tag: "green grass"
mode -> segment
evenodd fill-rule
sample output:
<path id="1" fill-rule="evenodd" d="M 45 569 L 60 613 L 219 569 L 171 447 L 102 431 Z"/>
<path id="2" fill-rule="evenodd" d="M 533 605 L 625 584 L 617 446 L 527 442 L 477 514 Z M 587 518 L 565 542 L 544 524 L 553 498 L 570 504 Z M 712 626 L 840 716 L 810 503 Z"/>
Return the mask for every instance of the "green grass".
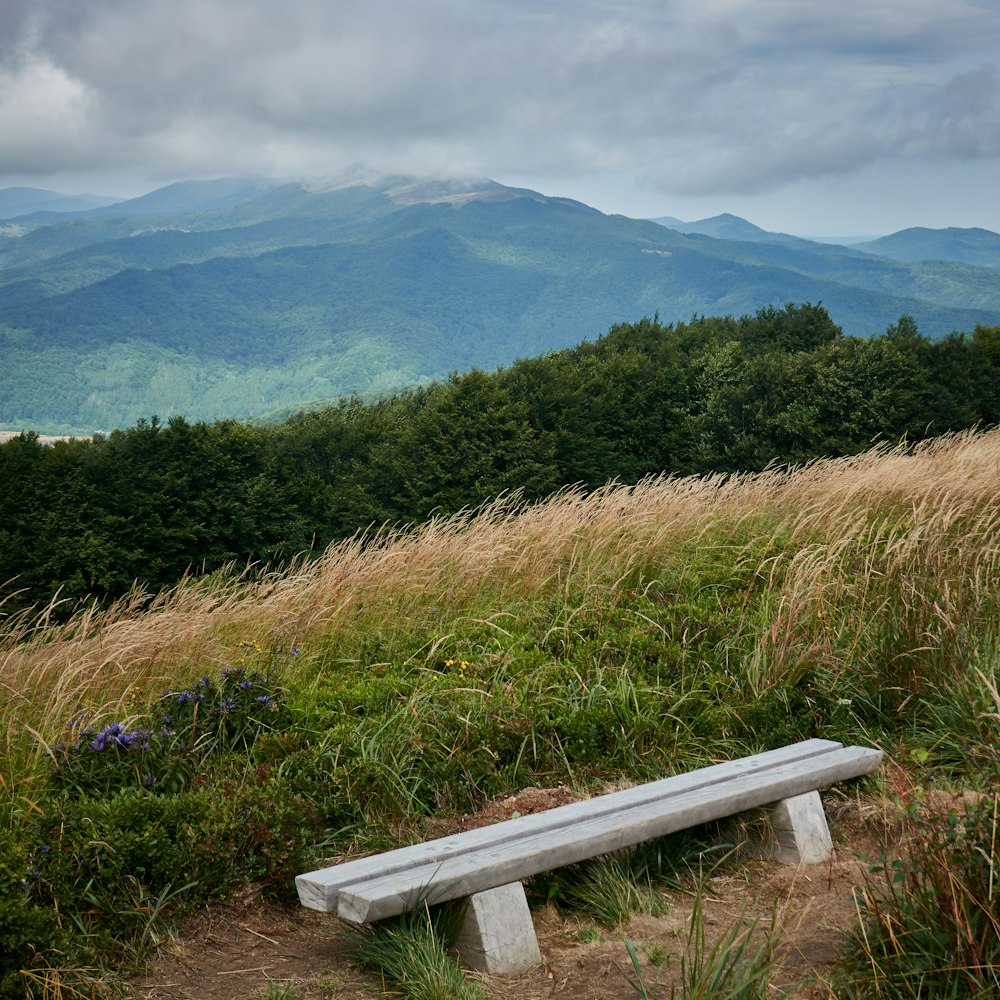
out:
<path id="1" fill-rule="evenodd" d="M 761 918 L 749 914 L 750 906 L 745 906 L 739 917 L 719 933 L 710 944 L 706 934 L 702 895 L 699 889 L 695 894 L 686 946 L 680 957 L 678 987 L 671 988 L 671 1000 L 678 994 L 686 1000 L 763 1000 L 788 996 L 789 989 L 780 990 L 771 981 L 781 932 L 774 913 L 766 931 L 760 928 Z M 667 964 L 667 955 L 661 946 L 639 946 L 627 936 L 624 941 L 631 969 L 618 968 L 640 1000 L 660 1000 L 667 995 L 659 980 Z M 652 983 L 643 969 L 641 952 L 646 955 L 648 962 L 657 970 Z"/>
<path id="2" fill-rule="evenodd" d="M 427 909 L 419 908 L 396 918 L 357 931 L 355 955 L 362 964 L 377 970 L 386 982 L 411 1000 L 486 1000 L 487 994 L 481 987 L 466 978 L 461 968 L 446 953 L 461 917 L 461 911 L 454 907 L 443 907 L 433 914 Z"/>
<path id="3" fill-rule="evenodd" d="M 412 533 L 351 541 L 283 575 L 234 580 L 221 576 L 61 625 L 8 619 L 0 644 L 5 752 L 0 762 L 0 998 L 22 998 L 22 970 L 61 978 L 88 996 L 102 993 L 90 968 L 126 968 L 153 949 L 179 914 L 252 884 L 289 897 L 292 877 L 328 857 L 422 838 L 425 819 L 461 815 L 528 786 L 567 785 L 582 793 L 669 774 L 814 736 L 882 746 L 915 784 L 947 783 L 996 790 L 1000 711 L 1000 516 L 995 502 L 996 434 L 757 477 L 659 482 L 586 496 L 570 493 L 533 508 L 499 504 L 474 517 L 435 521 Z M 659 843 L 660 860 L 613 859 L 552 876 L 540 895 L 567 906 L 590 900 L 592 919 L 613 928 L 637 908 L 656 907 L 658 886 L 684 865 Z M 90 744 L 111 724 L 144 739 L 94 752 Z M 164 720 L 171 697 L 203 692 L 207 710 L 186 699 Z M 905 907 L 919 887 L 904 881 Z"/>
<path id="4" fill-rule="evenodd" d="M 868 882 L 857 891 L 859 924 L 850 941 L 837 989 L 846 998 L 884 997 L 888 1000 L 908 1000 L 919 997 L 952 998 L 1000 995 L 1000 845 L 998 823 L 999 798 L 995 795 L 983 797 L 963 813 L 953 810 L 943 817 L 928 810 L 918 799 L 902 817 L 909 850 L 905 859 L 884 858 L 872 865 Z"/>

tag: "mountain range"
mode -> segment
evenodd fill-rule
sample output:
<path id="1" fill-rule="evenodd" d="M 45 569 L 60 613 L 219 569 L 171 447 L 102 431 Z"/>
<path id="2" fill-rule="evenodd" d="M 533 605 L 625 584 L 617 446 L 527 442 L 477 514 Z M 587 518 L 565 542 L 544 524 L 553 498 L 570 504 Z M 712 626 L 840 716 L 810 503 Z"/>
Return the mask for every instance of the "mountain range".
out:
<path id="1" fill-rule="evenodd" d="M 671 322 L 700 315 L 745 314 L 771 304 L 821 302 L 847 334 L 869 336 L 908 314 L 929 337 L 1000 323 L 1000 235 L 983 230 L 907 230 L 858 246 L 831 245 L 766 231 L 728 214 L 694 223 L 609 216 L 576 201 L 485 181 L 461 182 L 357 175 L 330 181 L 281 182 L 256 177 L 181 182 L 132 200 L 83 205 L 50 192 L 0 191 L 0 392 L 0 428 L 83 433 L 131 424 L 144 415 L 182 413 L 192 419 L 247 418 L 352 393 L 377 393 L 475 367 L 487 369 L 596 337 L 615 323 L 654 315 Z"/>

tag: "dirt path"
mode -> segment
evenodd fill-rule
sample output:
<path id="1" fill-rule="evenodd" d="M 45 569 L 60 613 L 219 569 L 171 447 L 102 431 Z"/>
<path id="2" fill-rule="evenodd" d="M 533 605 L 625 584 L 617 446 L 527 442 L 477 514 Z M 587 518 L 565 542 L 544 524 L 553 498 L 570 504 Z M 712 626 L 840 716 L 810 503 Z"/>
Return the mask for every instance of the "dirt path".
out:
<path id="1" fill-rule="evenodd" d="M 264 994 L 271 982 L 294 983 L 304 1000 L 336 997 L 370 1000 L 385 995 L 378 975 L 359 970 L 350 957 L 350 933 L 332 917 L 292 905 L 265 904 L 249 896 L 241 902 L 207 908 L 187 924 L 181 937 L 167 946 L 150 973 L 132 984 L 135 1000 L 243 1000 Z M 834 800 L 827 807 L 837 852 L 833 862 L 804 869 L 753 860 L 727 869 L 727 874 L 710 877 L 705 884 L 704 913 L 708 941 L 727 931 L 746 909 L 766 928 L 775 916 L 782 930 L 777 985 L 801 984 L 792 995 L 799 1000 L 831 1000 L 833 993 L 822 981 L 834 962 L 844 934 L 856 917 L 851 887 L 861 883 L 867 866 L 862 857 L 885 851 L 888 826 L 879 809 L 850 800 Z M 534 915 L 544 963 L 514 982 L 480 978 L 490 995 L 498 1000 L 564 997 L 585 1000 L 634 1000 L 636 994 L 624 977 L 632 972 L 624 941 L 626 935 L 636 943 L 647 985 L 658 981 L 661 996 L 668 996 L 679 975 L 680 957 L 686 948 L 693 898 L 689 892 L 673 892 L 668 911 L 660 917 L 638 916 L 618 931 L 598 930 L 590 920 L 562 915 L 551 907 Z M 439 835 L 560 804 L 571 797 L 567 789 L 530 789 L 460 821 L 437 824 Z"/>

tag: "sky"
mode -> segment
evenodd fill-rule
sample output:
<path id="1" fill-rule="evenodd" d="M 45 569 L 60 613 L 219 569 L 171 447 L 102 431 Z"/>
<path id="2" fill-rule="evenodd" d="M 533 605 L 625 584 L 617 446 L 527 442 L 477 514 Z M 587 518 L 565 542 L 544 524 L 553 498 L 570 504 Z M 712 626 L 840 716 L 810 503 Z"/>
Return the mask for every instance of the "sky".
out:
<path id="1" fill-rule="evenodd" d="M 351 167 L 421 176 L 483 177 L 585 202 L 607 213 L 692 220 L 730 211 L 768 229 L 810 236 L 880 235 L 910 226 L 1000 228 L 1000 0 L 285 0 L 1 0 L 0 5 L 0 184 L 129 197 L 177 180 L 242 175 L 288 178 L 336 176 Z"/>

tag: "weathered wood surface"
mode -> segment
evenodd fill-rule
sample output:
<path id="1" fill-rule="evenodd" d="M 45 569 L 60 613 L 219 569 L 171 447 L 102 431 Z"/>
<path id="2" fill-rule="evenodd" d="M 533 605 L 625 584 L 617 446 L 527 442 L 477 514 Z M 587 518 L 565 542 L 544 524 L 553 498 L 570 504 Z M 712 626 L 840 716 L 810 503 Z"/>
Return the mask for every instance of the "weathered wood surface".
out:
<path id="1" fill-rule="evenodd" d="M 727 817 L 876 770 L 882 758 L 881 751 L 858 747 L 848 747 L 819 755 L 815 760 L 797 761 L 701 787 L 658 800 L 584 819 L 571 825 L 534 832 L 436 862 L 342 887 L 338 894 L 338 915 L 349 922 L 363 923 L 399 914 L 426 900 L 435 903 L 461 897 L 630 846 L 706 822 Z"/>
<path id="2" fill-rule="evenodd" d="M 707 767 L 534 814 L 325 868 L 297 876 L 296 884 L 301 904 L 310 908 L 330 912 L 338 911 L 338 894 L 344 887 L 366 880 L 429 865 L 439 865 L 449 859 L 532 835 L 555 830 L 606 815 L 614 816 L 626 809 L 763 772 L 782 765 L 809 762 L 842 748 L 842 744 L 830 740 L 812 739 L 775 750 Z M 812 784 L 806 790 L 822 787 Z"/>

